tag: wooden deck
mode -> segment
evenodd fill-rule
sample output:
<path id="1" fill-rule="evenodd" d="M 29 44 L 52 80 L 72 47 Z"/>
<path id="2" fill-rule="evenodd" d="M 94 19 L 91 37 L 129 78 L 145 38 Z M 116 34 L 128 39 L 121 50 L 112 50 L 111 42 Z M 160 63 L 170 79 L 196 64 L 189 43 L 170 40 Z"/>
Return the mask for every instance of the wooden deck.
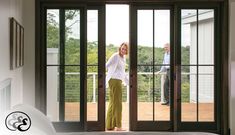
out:
<path id="1" fill-rule="evenodd" d="M 214 119 L 214 104 L 210 103 L 200 103 L 199 106 L 199 118 L 198 116 L 199 121 L 213 121 Z M 138 105 L 138 120 L 153 120 L 153 103 L 147 102 L 139 102 Z M 197 114 L 196 108 L 196 104 L 192 103 L 182 103 L 182 113 L 181 118 L 182 116 L 182 121 L 196 121 L 196 112 Z M 77 121 L 80 119 L 79 116 L 79 104 L 77 103 L 66 103 L 65 106 L 65 120 L 68 121 Z M 169 106 L 163 105 L 160 104 L 162 103 L 155 103 L 155 112 L 154 116 L 155 121 L 169 121 L 170 115 L 170 113 Z M 97 103 L 88 103 L 87 105 L 88 109 L 87 112 L 87 117 L 88 121 L 96 121 L 97 119 Z M 123 108 L 122 115 L 123 116 L 122 121 L 123 127 L 127 129 L 129 128 L 129 104 L 124 102 L 123 104 Z M 107 109 L 108 103 L 106 103 L 106 111 L 107 113 Z"/>

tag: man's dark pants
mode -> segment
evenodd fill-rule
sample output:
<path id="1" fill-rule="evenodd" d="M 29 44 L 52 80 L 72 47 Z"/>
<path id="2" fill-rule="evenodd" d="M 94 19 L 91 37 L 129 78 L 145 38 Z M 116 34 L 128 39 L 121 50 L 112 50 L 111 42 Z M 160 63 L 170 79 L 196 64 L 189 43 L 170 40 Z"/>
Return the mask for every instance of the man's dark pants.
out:
<path id="1" fill-rule="evenodd" d="M 170 96 L 170 71 L 171 70 L 167 69 L 165 80 L 164 85 L 164 98 L 166 103 L 170 103 L 169 94 Z"/>

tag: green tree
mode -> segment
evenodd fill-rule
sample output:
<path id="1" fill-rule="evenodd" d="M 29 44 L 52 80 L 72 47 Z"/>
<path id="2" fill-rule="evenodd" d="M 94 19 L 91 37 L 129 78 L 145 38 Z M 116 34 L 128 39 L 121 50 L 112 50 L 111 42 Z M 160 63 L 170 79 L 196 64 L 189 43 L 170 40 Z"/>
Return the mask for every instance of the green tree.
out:
<path id="1" fill-rule="evenodd" d="M 69 22 L 65 29 L 65 64 L 80 65 L 80 38 L 72 36 L 72 26 L 77 23 L 78 23 L 79 19 L 74 19 L 79 17 L 79 10 L 66 10 L 65 15 L 65 21 Z M 80 70 L 79 66 L 66 66 L 65 69 L 66 73 L 74 73 L 72 74 L 66 74 L 65 79 L 65 100 L 68 102 L 76 102 L 80 101 L 80 75 L 78 74 Z M 138 101 L 152 101 L 153 91 L 155 94 L 155 101 L 160 101 L 160 76 L 155 76 L 155 89 L 152 88 L 153 84 L 153 80 L 152 75 L 138 75 Z M 59 48 L 59 22 L 55 20 L 58 16 L 59 12 L 47 12 L 47 48 Z M 87 72 L 97 72 L 98 68 L 98 41 L 92 42 L 87 42 L 87 61 L 88 65 L 94 65 L 88 67 Z M 152 64 L 153 58 L 153 48 L 148 46 L 140 45 L 138 48 L 137 64 Z M 182 99 L 185 103 L 189 101 L 189 87 L 190 89 L 189 80 L 189 76 L 182 76 Z M 186 65 L 190 64 L 189 59 L 190 61 L 190 46 L 181 46 L 181 59 L 182 63 Z M 161 65 L 163 60 L 164 52 L 164 48 L 154 47 L 154 53 L 155 65 Z M 114 53 L 118 51 L 118 47 L 113 44 L 107 44 L 106 47 L 106 63 L 110 56 Z M 92 93 L 93 87 L 92 80 L 92 76 L 88 76 L 87 79 L 88 97 L 88 101 L 92 101 Z M 138 66 L 138 72 L 153 72 L 153 68 L 150 66 Z M 189 66 L 182 66 L 182 72 L 189 72 Z M 159 71 L 161 66 L 156 66 L 155 71 Z M 129 59 L 127 59 L 127 63 L 129 63 Z M 96 82 L 98 80 L 96 77 Z M 123 100 L 127 99 L 125 97 Z M 125 96 L 125 94 L 122 95 Z"/>
<path id="2" fill-rule="evenodd" d="M 59 21 L 58 23 L 59 17 L 59 10 L 48 10 L 47 15 L 47 48 L 59 48 Z M 79 10 L 66 10 L 65 15 L 65 22 L 66 22 L 70 21 L 70 25 L 67 26 L 66 24 L 65 29 L 65 39 L 68 40 L 71 38 L 68 38 L 69 34 L 73 33 L 72 32 L 72 26 L 75 24 L 79 21 L 79 19 L 75 19 L 73 18 L 79 17 L 80 13 L 79 14 Z"/>
<path id="3" fill-rule="evenodd" d="M 59 24 L 55 19 L 59 16 L 56 16 L 56 13 L 58 12 L 48 12 L 47 15 L 47 48 L 58 48 L 59 46 Z"/>

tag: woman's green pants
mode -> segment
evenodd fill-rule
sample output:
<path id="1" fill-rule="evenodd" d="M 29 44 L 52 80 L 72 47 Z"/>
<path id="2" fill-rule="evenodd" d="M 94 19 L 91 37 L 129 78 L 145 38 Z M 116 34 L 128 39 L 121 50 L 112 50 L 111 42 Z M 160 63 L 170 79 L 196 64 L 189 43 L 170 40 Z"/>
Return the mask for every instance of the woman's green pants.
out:
<path id="1" fill-rule="evenodd" d="M 108 109 L 106 121 L 106 128 L 108 129 L 112 129 L 116 127 L 120 128 L 122 126 L 121 122 L 122 118 L 122 81 L 117 79 L 110 79 L 109 82 L 109 86 L 110 92 L 109 94 L 110 96 Z"/>

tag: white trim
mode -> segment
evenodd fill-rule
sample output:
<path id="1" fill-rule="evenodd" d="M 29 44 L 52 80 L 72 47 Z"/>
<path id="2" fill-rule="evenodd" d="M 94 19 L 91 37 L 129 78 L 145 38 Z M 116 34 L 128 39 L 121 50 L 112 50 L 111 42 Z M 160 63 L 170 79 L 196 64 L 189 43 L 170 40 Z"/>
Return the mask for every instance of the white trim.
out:
<path id="1" fill-rule="evenodd" d="M 51 53 L 49 54 L 56 53 L 57 55 L 58 51 L 58 48 L 47 48 L 47 53 Z"/>
<path id="2" fill-rule="evenodd" d="M 201 21 L 209 19 L 213 19 L 214 17 L 214 12 L 211 12 L 214 10 L 211 10 L 207 11 L 201 12 L 197 15 L 199 15 L 198 19 L 200 20 L 198 21 Z M 192 14 L 188 15 L 182 17 L 182 22 L 183 24 L 194 23 L 196 22 L 196 14 Z"/>

